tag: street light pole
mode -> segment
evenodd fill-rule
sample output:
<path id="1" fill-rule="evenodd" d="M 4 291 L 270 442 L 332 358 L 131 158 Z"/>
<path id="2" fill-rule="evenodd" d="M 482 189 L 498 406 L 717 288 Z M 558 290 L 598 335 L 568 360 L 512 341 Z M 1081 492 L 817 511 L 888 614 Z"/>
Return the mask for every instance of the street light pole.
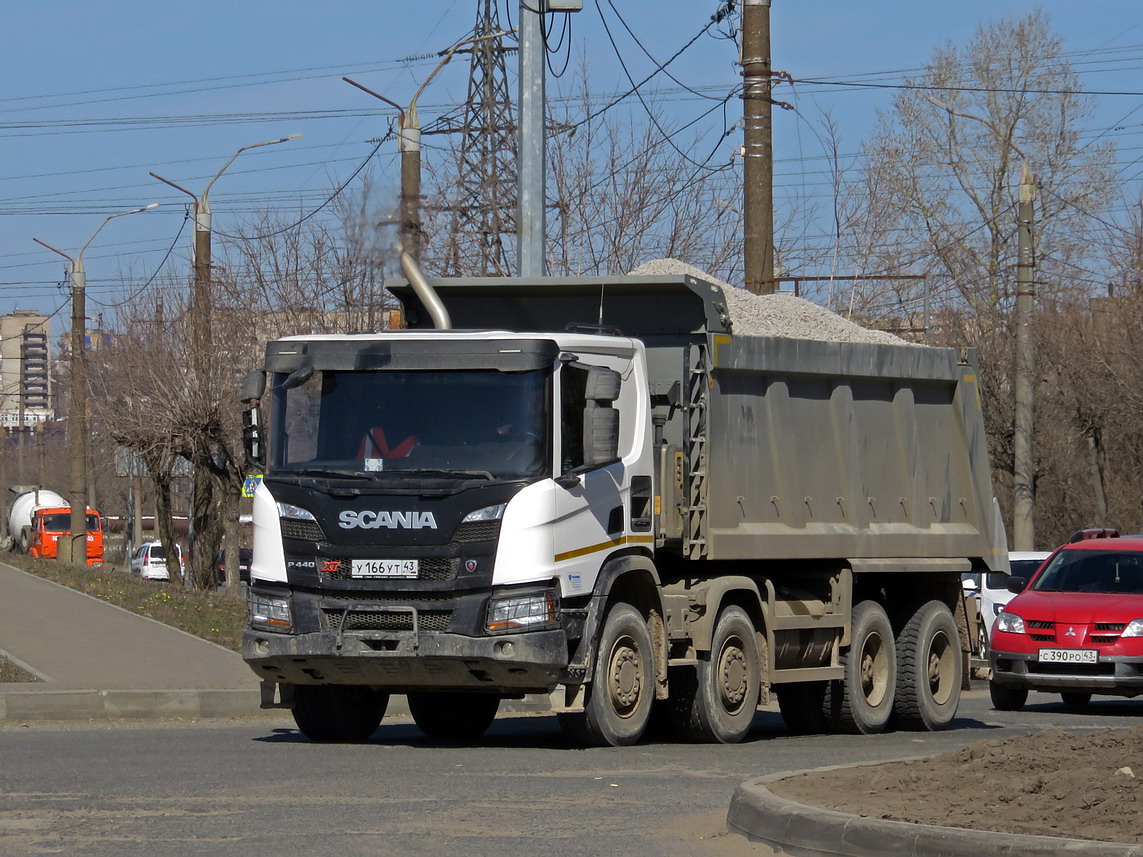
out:
<path id="1" fill-rule="evenodd" d="M 400 233 L 402 247 L 415 261 L 419 262 L 423 245 L 423 230 L 420 216 L 421 176 L 421 130 L 415 106 L 420 95 L 431 81 L 461 47 L 504 36 L 511 31 L 502 31 L 459 41 L 443 52 L 443 57 L 418 88 L 406 109 L 390 99 L 347 77 L 341 78 L 346 82 L 395 108 L 398 112 L 398 145 L 401 161 Z"/>
<path id="2" fill-rule="evenodd" d="M 154 203 L 146 206 L 109 215 L 102 222 L 74 258 L 37 238 L 33 240 L 68 260 L 72 302 L 70 346 L 71 389 L 69 403 L 68 439 L 71 471 L 70 508 L 70 539 L 61 539 L 58 549 L 58 559 L 68 562 L 86 562 L 86 516 L 88 489 L 87 467 L 88 453 L 85 328 L 86 324 L 85 290 L 86 284 L 83 253 L 102 229 L 111 219 L 156 208 L 158 204 Z"/>
<path id="3" fill-rule="evenodd" d="M 212 270 L 212 235 L 209 193 L 214 184 L 240 154 L 248 150 L 300 139 L 303 135 L 291 134 L 285 137 L 251 144 L 239 148 L 217 172 L 199 195 L 153 172 L 151 176 L 188 195 L 194 200 L 194 219 L 195 223 L 192 302 L 190 307 L 193 348 L 191 364 L 195 371 L 195 391 L 203 402 L 202 392 L 208 390 L 209 364 L 212 349 L 211 312 Z M 188 539 L 190 550 L 191 572 L 187 579 L 188 586 L 202 573 L 208 564 L 196 546 L 197 529 L 195 521 L 201 510 L 209 507 L 211 489 L 203 473 L 203 463 L 209 456 L 208 446 L 209 438 L 199 436 L 192 459 L 192 511 L 190 518 Z M 237 557 L 232 555 L 228 560 L 228 568 L 235 570 Z M 213 563 L 213 550 L 209 560 Z M 232 526 L 228 521 L 224 526 Z"/>
<path id="4" fill-rule="evenodd" d="M 211 347 L 210 319 L 212 246 L 211 215 L 209 200 L 209 192 L 212 186 L 241 153 L 250 149 L 286 142 L 301 138 L 302 134 L 291 134 L 286 137 L 252 144 L 239 148 L 208 183 L 202 194 L 198 195 L 151 171 L 151 176 L 192 197 L 194 201 L 194 274 L 191 312 L 193 341 L 196 361 L 204 361 Z M 202 370 L 204 366 L 200 362 L 197 367 Z"/>
<path id="5" fill-rule="evenodd" d="M 1034 506 L 1034 459 L 1033 455 L 1035 362 L 1034 349 L 1035 292 L 1034 205 L 1036 194 L 1036 181 L 1029 168 L 1027 158 L 1018 146 L 991 121 L 983 117 L 957 111 L 933 98 L 927 97 L 930 102 L 951 114 L 978 121 L 987 126 L 998 138 L 1021 158 L 1021 172 L 1017 207 L 1018 245 L 1016 302 L 1015 308 L 1016 348 L 1014 380 L 1013 493 L 1013 551 L 1035 551 Z"/>

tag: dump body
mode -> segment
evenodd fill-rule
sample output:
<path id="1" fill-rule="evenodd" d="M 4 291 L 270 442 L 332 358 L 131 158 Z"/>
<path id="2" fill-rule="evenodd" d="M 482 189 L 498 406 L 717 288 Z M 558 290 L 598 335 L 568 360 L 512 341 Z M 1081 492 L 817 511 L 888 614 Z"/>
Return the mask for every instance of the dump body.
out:
<path id="1" fill-rule="evenodd" d="M 266 470 L 255 497 L 250 627 L 242 654 L 264 681 L 264 704 L 291 707 L 306 734 L 325 735 L 324 716 L 349 704 L 343 694 L 408 692 L 414 716 L 430 734 L 451 717 L 481 718 L 471 699 L 564 689 L 552 702 L 574 736 L 589 743 L 629 743 L 641 734 L 652 698 L 673 698 L 677 732 L 691 740 L 739 741 L 756 706 L 775 692 L 790 722 L 825 722 L 842 731 L 880 731 L 890 722 L 937 729 L 952 721 L 970 649 L 959 575 L 1006 569 L 1006 540 L 991 492 L 978 384 L 971 353 L 909 345 L 889 337 L 798 338 L 796 325 L 767 325 L 736 295 L 691 276 L 671 277 L 443 280 L 432 283 L 457 329 L 436 331 L 411 287 L 393 284 L 411 329 L 364 335 L 294 337 L 269 344 L 264 372 L 269 379 Z M 491 426 L 521 421 L 526 464 L 506 447 L 485 443 Z"/>

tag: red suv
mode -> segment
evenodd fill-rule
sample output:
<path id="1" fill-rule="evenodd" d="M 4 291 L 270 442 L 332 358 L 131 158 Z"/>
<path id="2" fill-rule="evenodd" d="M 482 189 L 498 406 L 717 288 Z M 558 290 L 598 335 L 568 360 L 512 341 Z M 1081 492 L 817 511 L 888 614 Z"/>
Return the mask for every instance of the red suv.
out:
<path id="1" fill-rule="evenodd" d="M 1067 706 L 1082 706 L 1095 694 L 1132 697 L 1143 693 L 1143 536 L 1120 538 L 1089 538 L 1062 545 L 1028 581 L 1018 577 L 1009 578 L 1008 587 L 1017 594 L 998 615 L 990 635 L 991 699 L 997 710 L 1018 710 L 1025 704 L 1029 690 L 1058 692 Z"/>

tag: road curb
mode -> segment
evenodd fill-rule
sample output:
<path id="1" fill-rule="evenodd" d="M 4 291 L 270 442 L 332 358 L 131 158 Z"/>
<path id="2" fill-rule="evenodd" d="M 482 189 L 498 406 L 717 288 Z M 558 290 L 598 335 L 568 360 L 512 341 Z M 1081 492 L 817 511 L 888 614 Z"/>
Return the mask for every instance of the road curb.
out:
<path id="1" fill-rule="evenodd" d="M 0 689 L 0 722 L 45 720 L 156 719 L 198 719 L 273 716 L 275 711 L 260 709 L 260 693 L 258 689 L 178 690 L 118 690 L 30 688 L 24 684 L 22 689 Z M 536 694 L 517 700 L 503 700 L 499 711 L 501 715 L 537 714 L 550 712 L 549 695 Z M 411 717 L 404 695 L 394 695 L 386 717 Z M 278 715 L 289 718 L 289 712 L 281 709 Z"/>
<path id="2" fill-rule="evenodd" d="M 37 690 L 0 690 L 0 721 L 129 719 L 148 718 L 194 718 L 245 717 L 264 714 L 260 708 L 260 693 L 256 690 L 105 690 L 85 689 L 63 690 Z"/>
<path id="3" fill-rule="evenodd" d="M 1143 857 L 1143 845 L 1091 841 L 1042 836 L 981 831 L 876 819 L 812 807 L 780 797 L 769 790 L 769 784 L 810 771 L 789 771 L 753 779 L 739 785 L 732 798 L 727 817 L 727 829 L 795 857 L 991 857 Z M 825 770 L 858 766 L 831 766 Z"/>

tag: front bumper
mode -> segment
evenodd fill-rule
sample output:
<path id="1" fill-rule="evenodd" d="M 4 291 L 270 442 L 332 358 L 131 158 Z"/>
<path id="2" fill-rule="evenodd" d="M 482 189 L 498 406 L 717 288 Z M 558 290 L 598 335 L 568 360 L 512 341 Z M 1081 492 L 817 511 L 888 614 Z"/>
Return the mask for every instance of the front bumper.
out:
<path id="1" fill-rule="evenodd" d="M 365 684 L 397 692 L 422 689 L 498 691 L 506 694 L 547 693 L 554 689 L 568 664 L 568 643 L 565 631 L 561 629 L 482 637 L 436 632 L 382 631 L 320 631 L 295 635 L 270 633 L 248 629 L 243 633 L 242 656 L 261 680 L 290 684 Z"/>
<path id="2" fill-rule="evenodd" d="M 1073 664 L 1041 663 L 1036 654 L 990 651 L 989 658 L 992 674 L 991 680 L 1001 685 L 1053 692 L 1088 692 L 1107 695 L 1132 696 L 1143 694 L 1143 658 L 1103 656 L 1097 664 Z"/>

